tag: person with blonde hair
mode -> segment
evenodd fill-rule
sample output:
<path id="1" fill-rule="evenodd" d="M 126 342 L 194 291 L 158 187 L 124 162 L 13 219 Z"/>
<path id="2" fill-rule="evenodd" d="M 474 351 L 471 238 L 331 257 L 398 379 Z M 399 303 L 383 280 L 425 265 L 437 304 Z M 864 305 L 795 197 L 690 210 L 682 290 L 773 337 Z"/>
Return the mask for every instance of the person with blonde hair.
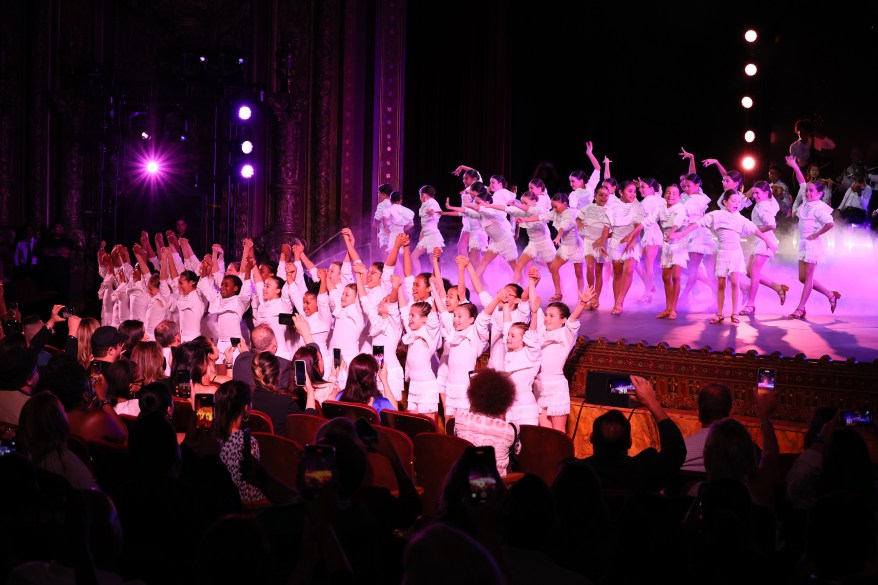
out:
<path id="1" fill-rule="evenodd" d="M 133 349 L 131 353 L 131 361 L 135 363 L 138 367 L 143 380 L 143 385 L 165 379 L 164 357 L 161 346 L 157 342 L 151 341 L 146 342 L 140 341 Z"/>
<path id="2" fill-rule="evenodd" d="M 100 322 L 96 319 L 89 317 L 81 318 L 79 329 L 77 335 L 77 362 L 87 369 L 93 358 L 91 340 L 93 334 L 98 327 L 100 327 Z"/>

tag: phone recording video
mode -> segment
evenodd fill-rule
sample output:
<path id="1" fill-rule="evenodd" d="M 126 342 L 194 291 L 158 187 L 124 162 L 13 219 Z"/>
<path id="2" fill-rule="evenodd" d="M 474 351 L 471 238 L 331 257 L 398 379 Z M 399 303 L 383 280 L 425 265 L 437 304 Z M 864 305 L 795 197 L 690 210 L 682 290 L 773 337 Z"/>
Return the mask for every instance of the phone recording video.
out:
<path id="1" fill-rule="evenodd" d="M 341 350 L 340 348 L 333 348 L 333 368 L 340 368 L 342 359 Z"/>
<path id="2" fill-rule="evenodd" d="M 480 504 L 485 503 L 490 497 L 496 488 L 496 479 L 497 475 L 495 453 L 493 447 L 471 447 L 466 450 L 464 455 L 468 474 L 470 500 Z"/>
<path id="3" fill-rule="evenodd" d="M 191 395 L 191 374 L 190 370 L 184 369 L 180 369 L 175 372 L 176 382 L 174 389 L 174 396 L 181 398 L 189 398 Z"/>
<path id="4" fill-rule="evenodd" d="M 212 428 L 214 408 L 214 394 L 200 393 L 194 395 L 195 413 L 195 420 L 196 430 L 208 431 Z"/>
<path id="5" fill-rule="evenodd" d="M 293 326 L 293 313 L 279 313 L 278 316 L 278 321 L 280 325 L 284 325 Z"/>
<path id="6" fill-rule="evenodd" d="M 608 381 L 608 385 L 610 394 L 621 395 L 630 395 L 635 394 L 635 388 L 629 377 L 625 377 L 621 378 L 612 378 Z"/>
<path id="7" fill-rule="evenodd" d="M 294 365 L 295 385 L 304 387 L 306 383 L 306 378 L 305 361 L 301 360 L 295 360 Z"/>
<path id="8" fill-rule="evenodd" d="M 776 369 L 760 368 L 758 373 L 757 388 L 758 393 L 763 394 L 769 393 L 775 391 L 776 373 Z"/>
<path id="9" fill-rule="evenodd" d="M 861 411 L 841 411 L 839 414 L 841 422 L 846 426 L 871 426 L 873 423 L 873 415 L 871 410 L 863 410 Z"/>
<path id="10" fill-rule="evenodd" d="M 335 448 L 327 445 L 306 445 L 303 464 L 304 468 L 303 480 L 306 494 L 314 495 L 329 484 L 333 477 L 335 470 Z"/>
<path id="11" fill-rule="evenodd" d="M 384 345 L 374 345 L 372 353 L 376 360 L 378 364 L 378 368 L 380 369 L 384 362 Z"/>
<path id="12" fill-rule="evenodd" d="M 231 336 L 230 341 L 232 347 L 237 347 L 239 346 L 241 342 L 241 338 L 237 337 L 232 337 Z"/>

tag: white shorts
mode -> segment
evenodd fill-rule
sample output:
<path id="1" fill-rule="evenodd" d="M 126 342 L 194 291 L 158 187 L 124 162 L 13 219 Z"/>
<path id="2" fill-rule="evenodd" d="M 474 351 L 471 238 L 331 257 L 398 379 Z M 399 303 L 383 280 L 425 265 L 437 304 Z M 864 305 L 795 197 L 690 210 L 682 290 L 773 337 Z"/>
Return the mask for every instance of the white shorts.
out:
<path id="1" fill-rule="evenodd" d="M 571 261 L 575 263 L 583 263 L 583 246 L 581 240 L 577 240 L 576 244 L 563 244 L 559 246 L 556 252 L 556 255 L 566 261 Z"/>
<path id="2" fill-rule="evenodd" d="M 746 265 L 743 254 L 740 250 L 733 251 L 719 250 L 717 256 L 715 266 L 715 275 L 718 277 L 726 277 L 733 273 L 746 274 Z"/>
<path id="3" fill-rule="evenodd" d="M 567 379 L 562 375 L 553 377 L 547 380 L 542 380 L 538 377 L 534 382 L 534 392 L 540 409 L 546 409 L 548 416 L 557 416 L 568 415 L 570 411 L 570 402 L 569 387 Z"/>
<path id="4" fill-rule="evenodd" d="M 506 415 L 505 420 L 519 427 L 522 425 L 532 425 L 537 426 L 539 423 L 539 414 L 540 408 L 538 404 L 534 404 L 516 405 L 511 406 Z"/>
<path id="5" fill-rule="evenodd" d="M 594 247 L 595 240 L 587 240 L 583 239 L 583 247 L 584 257 L 593 257 L 597 263 L 605 263 L 610 262 L 609 255 Z"/>
<path id="6" fill-rule="evenodd" d="M 546 241 L 542 242 L 529 242 L 521 254 L 526 255 L 536 260 L 540 260 L 548 264 L 553 261 L 556 253 L 554 246 L 550 241 Z"/>
<path id="7" fill-rule="evenodd" d="M 610 239 L 608 252 L 610 257 L 613 262 L 622 262 L 628 260 L 639 260 L 642 254 L 641 246 L 639 241 L 634 244 L 630 249 L 626 250 L 628 244 L 619 240 Z"/>
<path id="8" fill-rule="evenodd" d="M 482 230 L 478 230 L 476 231 L 470 231 L 468 246 L 469 251 L 475 250 L 483 252 L 487 251 L 489 246 L 489 242 L 487 234 Z"/>
<path id="9" fill-rule="evenodd" d="M 500 240 L 491 241 L 488 247 L 488 251 L 493 252 L 497 255 L 510 262 L 514 262 L 518 257 L 518 251 L 514 241 L 511 237 Z"/>
<path id="10" fill-rule="evenodd" d="M 438 412 L 439 396 L 439 388 L 436 380 L 425 380 L 423 381 L 410 381 L 407 409 L 412 412 L 427 414 Z"/>
<path id="11" fill-rule="evenodd" d="M 441 248 L 445 248 L 445 242 L 440 232 L 432 232 L 430 233 L 422 233 L 418 242 L 416 248 L 421 248 L 430 253 L 432 253 L 433 249 L 437 247 Z"/>
<path id="12" fill-rule="evenodd" d="M 753 255 L 766 256 L 770 258 L 774 257 L 775 252 L 768 248 L 765 242 L 761 239 L 757 238 L 756 241 L 756 246 L 753 251 Z M 777 239 L 773 232 L 763 232 L 763 235 L 767 237 L 772 240 L 776 247 L 778 243 Z"/>
<path id="13" fill-rule="evenodd" d="M 824 252 L 824 247 L 822 239 L 818 238 L 814 240 L 809 240 L 800 236 L 798 257 L 798 260 L 808 263 L 817 264 L 823 260 Z"/>
<path id="14" fill-rule="evenodd" d="M 676 242 L 665 242 L 662 247 L 661 260 L 661 264 L 662 268 L 670 268 L 674 266 L 678 266 L 682 268 L 686 268 L 688 263 L 688 252 L 685 240 L 680 240 Z"/>

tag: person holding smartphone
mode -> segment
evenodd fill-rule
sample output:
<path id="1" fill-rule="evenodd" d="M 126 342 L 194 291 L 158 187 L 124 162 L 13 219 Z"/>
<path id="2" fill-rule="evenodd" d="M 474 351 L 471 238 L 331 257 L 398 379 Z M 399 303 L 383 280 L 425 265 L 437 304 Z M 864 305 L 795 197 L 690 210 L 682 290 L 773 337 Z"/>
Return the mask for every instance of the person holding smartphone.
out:
<path id="1" fill-rule="evenodd" d="M 354 402 L 369 405 L 379 412 L 385 409 L 398 410 L 398 403 L 392 392 L 389 391 L 386 362 L 379 368 L 378 364 L 374 356 L 366 354 L 360 354 L 353 359 L 348 368 L 348 376 L 344 390 L 335 399 L 342 402 Z M 379 390 L 378 383 L 379 378 L 385 391 Z"/>
<path id="2" fill-rule="evenodd" d="M 280 385 L 280 369 L 279 358 L 269 352 L 262 352 L 253 357 L 251 368 L 254 382 L 252 405 L 254 409 L 265 413 L 271 418 L 274 428 L 275 434 L 283 435 L 287 415 L 293 414 L 305 414 L 316 415 L 314 388 L 307 376 L 303 361 L 295 361 L 294 366 L 297 385 L 305 389 L 306 402 L 304 411 L 299 405 L 294 395 L 288 392 L 286 388 Z M 301 369 L 301 377 L 298 376 Z"/>

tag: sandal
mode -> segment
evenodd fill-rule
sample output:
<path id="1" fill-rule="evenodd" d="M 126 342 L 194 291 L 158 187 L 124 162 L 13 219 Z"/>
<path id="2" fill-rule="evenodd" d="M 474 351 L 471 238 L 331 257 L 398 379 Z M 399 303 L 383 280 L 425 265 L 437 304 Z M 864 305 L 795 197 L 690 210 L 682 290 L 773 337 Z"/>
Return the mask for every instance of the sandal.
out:
<path id="1" fill-rule="evenodd" d="M 664 319 L 669 317 L 671 311 L 666 309 L 657 315 L 656 314 L 656 318 L 660 319 Z"/>
<path id="2" fill-rule="evenodd" d="M 832 295 L 829 299 L 830 304 L 831 312 L 834 313 L 836 309 L 838 301 L 841 297 L 840 293 L 837 291 L 832 291 Z"/>
<path id="3" fill-rule="evenodd" d="M 712 324 L 722 324 L 724 321 L 724 316 L 721 314 L 717 314 L 716 316 L 711 319 L 710 319 L 709 323 Z"/>
<path id="4" fill-rule="evenodd" d="M 780 290 L 776 292 L 779 296 L 781 306 L 783 306 L 786 300 L 786 294 L 789 289 L 789 286 L 785 285 L 781 284 L 783 285 L 780 285 Z"/>
<path id="5" fill-rule="evenodd" d="M 612 315 L 621 315 L 623 312 L 622 307 L 614 307 L 611 312 Z"/>
<path id="6" fill-rule="evenodd" d="M 805 319 L 806 315 L 806 310 L 803 308 L 799 308 L 801 309 L 796 309 L 793 313 L 788 316 L 788 318 L 793 319 Z"/>
<path id="7" fill-rule="evenodd" d="M 670 320 L 676 320 L 677 318 L 677 312 L 675 311 L 671 311 L 668 316 L 667 319 Z"/>
<path id="8" fill-rule="evenodd" d="M 742 315 L 751 315 L 755 313 L 755 306 L 751 305 L 747 305 L 737 314 Z"/>
<path id="9" fill-rule="evenodd" d="M 730 322 L 733 324 L 738 324 L 740 321 L 738 317 L 738 316 L 733 313 L 730 317 Z"/>
<path id="10" fill-rule="evenodd" d="M 589 309 L 590 310 L 597 310 L 600 306 L 598 300 L 594 299 L 590 302 Z"/>
<path id="11" fill-rule="evenodd" d="M 553 295 L 548 299 L 549 303 L 558 302 L 559 302 L 563 299 L 562 294 L 557 294 Z"/>

